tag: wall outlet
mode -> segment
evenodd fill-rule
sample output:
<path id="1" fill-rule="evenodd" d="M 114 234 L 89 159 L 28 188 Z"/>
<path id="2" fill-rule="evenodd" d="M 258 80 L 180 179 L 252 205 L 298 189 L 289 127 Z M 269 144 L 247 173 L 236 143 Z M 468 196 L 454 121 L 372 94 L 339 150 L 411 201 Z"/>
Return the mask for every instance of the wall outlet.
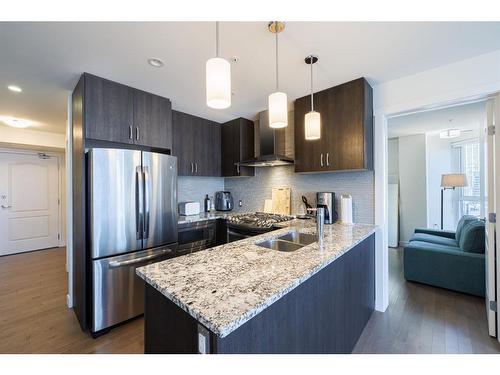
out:
<path id="1" fill-rule="evenodd" d="M 242 200 L 239 200 L 238 205 L 240 207 L 244 206 L 243 205 Z"/>

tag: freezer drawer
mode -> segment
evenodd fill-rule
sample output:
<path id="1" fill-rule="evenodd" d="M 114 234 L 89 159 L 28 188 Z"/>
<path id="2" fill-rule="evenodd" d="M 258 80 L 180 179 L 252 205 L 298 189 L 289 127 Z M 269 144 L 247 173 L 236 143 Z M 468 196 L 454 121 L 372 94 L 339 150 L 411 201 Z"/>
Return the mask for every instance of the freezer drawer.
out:
<path id="1" fill-rule="evenodd" d="M 135 269 L 142 266 L 164 260 L 174 255 L 176 244 L 169 245 L 133 253 L 92 261 L 93 282 L 93 315 L 92 332 L 97 332 L 144 313 L 144 282 L 135 273 Z"/>

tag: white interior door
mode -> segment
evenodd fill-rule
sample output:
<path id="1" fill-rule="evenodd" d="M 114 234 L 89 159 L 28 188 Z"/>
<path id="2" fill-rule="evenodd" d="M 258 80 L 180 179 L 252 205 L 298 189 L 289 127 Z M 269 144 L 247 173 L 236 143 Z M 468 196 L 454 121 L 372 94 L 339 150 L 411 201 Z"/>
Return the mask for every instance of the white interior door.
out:
<path id="1" fill-rule="evenodd" d="M 497 315 L 496 308 L 498 287 L 496 277 L 497 270 L 496 257 L 496 242 L 495 238 L 499 233 L 494 215 L 497 211 L 498 198 L 498 179 L 500 174 L 498 170 L 500 166 L 495 159 L 498 152 L 498 140 L 499 136 L 494 134 L 494 130 L 499 118 L 498 112 L 499 100 L 500 96 L 496 94 L 496 97 L 490 98 L 486 104 L 486 118 L 484 132 L 485 136 L 484 139 L 485 169 L 486 191 L 484 195 L 486 203 L 486 242 L 485 246 L 486 274 L 486 299 L 485 297 L 487 315 L 489 332 L 490 336 L 497 336 Z"/>
<path id="2" fill-rule="evenodd" d="M 0 255 L 12 254 L 58 246 L 59 226 L 59 180 L 58 161 L 57 157 L 0 150 Z"/>

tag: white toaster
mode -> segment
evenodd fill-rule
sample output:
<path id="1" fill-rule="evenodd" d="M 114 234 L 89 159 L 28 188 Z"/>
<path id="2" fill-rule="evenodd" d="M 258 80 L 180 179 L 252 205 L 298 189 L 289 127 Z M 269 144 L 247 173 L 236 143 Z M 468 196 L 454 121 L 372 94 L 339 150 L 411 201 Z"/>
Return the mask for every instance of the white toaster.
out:
<path id="1" fill-rule="evenodd" d="M 200 203 L 198 202 L 191 201 L 187 202 L 180 202 L 178 205 L 179 214 L 188 216 L 191 215 L 198 215 L 200 212 Z"/>

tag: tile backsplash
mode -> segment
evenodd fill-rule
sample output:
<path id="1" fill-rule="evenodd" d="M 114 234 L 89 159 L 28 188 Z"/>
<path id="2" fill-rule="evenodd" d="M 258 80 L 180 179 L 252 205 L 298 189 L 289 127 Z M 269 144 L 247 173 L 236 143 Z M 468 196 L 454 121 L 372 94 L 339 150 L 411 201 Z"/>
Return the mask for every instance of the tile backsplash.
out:
<path id="1" fill-rule="evenodd" d="M 264 199 L 271 199 L 271 188 L 276 187 L 291 187 L 291 198 L 292 214 L 296 214 L 300 205 L 303 205 L 301 195 L 305 196 L 311 204 L 315 205 L 315 192 L 326 191 L 331 191 L 336 193 L 337 212 L 340 194 L 346 193 L 351 195 L 353 200 L 353 221 L 359 223 L 374 223 L 374 171 L 368 171 L 302 174 L 294 173 L 294 165 L 264 168 L 255 168 L 255 177 L 224 178 L 224 188 L 232 193 L 235 203 L 235 211 L 263 211 Z M 241 198 L 243 206 L 239 209 L 238 202 Z"/>
<path id="2" fill-rule="evenodd" d="M 200 210 L 203 211 L 203 207 L 205 195 L 214 196 L 216 191 L 224 190 L 224 178 L 220 177 L 202 177 L 182 176 L 178 176 L 178 202 L 192 201 L 196 201 L 200 202 Z"/>
<path id="3" fill-rule="evenodd" d="M 234 211 L 262 211 L 264 207 L 264 199 L 271 199 L 271 188 L 276 187 L 291 187 L 291 198 L 292 214 L 296 214 L 299 207 L 302 203 L 301 196 L 305 196 L 311 204 L 315 205 L 315 192 L 322 191 L 332 191 L 336 193 L 337 212 L 340 194 L 346 193 L 351 194 L 353 201 L 353 220 L 358 223 L 374 223 L 374 172 L 368 171 L 323 173 L 301 174 L 294 173 L 294 165 L 264 168 L 255 168 L 255 177 L 238 177 L 232 178 L 210 177 L 196 177 L 182 176 L 178 177 L 178 202 L 187 201 L 198 201 L 202 211 L 205 194 L 212 196 L 219 190 L 227 190 L 232 193 L 235 205 Z M 242 200 L 243 206 L 238 208 L 238 200 Z"/>

